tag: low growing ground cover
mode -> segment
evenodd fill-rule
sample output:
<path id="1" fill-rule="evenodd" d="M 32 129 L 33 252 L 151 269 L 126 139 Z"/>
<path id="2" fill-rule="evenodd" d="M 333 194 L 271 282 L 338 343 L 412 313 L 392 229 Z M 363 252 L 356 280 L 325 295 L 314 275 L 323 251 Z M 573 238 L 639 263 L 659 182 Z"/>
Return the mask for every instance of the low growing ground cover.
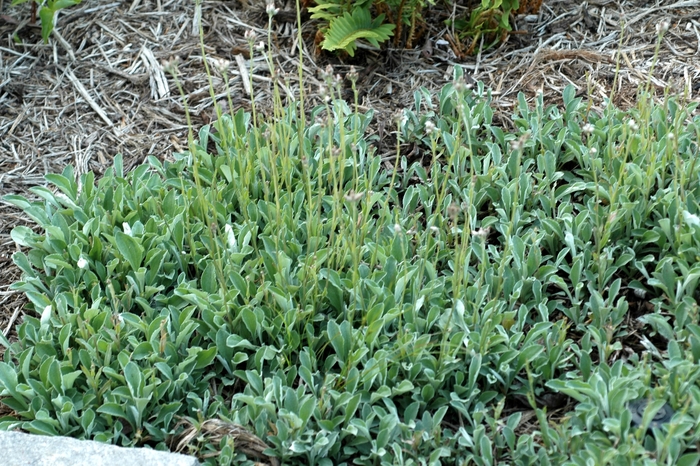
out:
<path id="1" fill-rule="evenodd" d="M 568 87 L 559 106 L 529 108 L 523 98 L 513 116 L 514 132 L 495 125 L 487 90 L 465 86 L 459 67 L 454 80 L 436 96 L 418 90 L 414 107 L 396 116 L 397 151 L 407 141 L 417 149 L 410 154 L 398 154 L 388 170 L 365 133 L 372 116 L 338 99 L 330 75 L 328 104 L 315 109 L 307 122 L 294 105 L 281 110 L 274 121 L 239 111 L 201 129 L 190 150 L 165 163 L 154 158 L 125 174 L 120 157 L 98 182 L 90 172 L 76 181 L 71 168 L 46 178 L 55 188 L 32 188 L 41 201 L 7 197 L 41 227 L 39 232 L 17 226 L 12 237 L 24 249 L 13 257 L 25 276 L 15 287 L 27 294 L 35 313 L 20 326 L 18 343 L 0 342 L 6 347 L 0 367 L 0 398 L 15 414 L 0 421 L 0 428 L 92 439 L 123 445 L 170 449 L 187 424 L 194 429 L 184 450 L 212 464 L 250 464 L 263 460 L 289 465 L 494 464 L 698 464 L 700 435 L 700 334 L 697 284 L 700 277 L 700 168 L 697 162 L 700 119 L 676 98 L 657 105 L 641 97 L 638 107 L 625 112 L 610 106 L 600 115 Z M 197 429 L 213 418 L 242 426 L 270 448 L 248 450 L 232 436 L 214 439 Z M 649 401 L 639 427 L 628 406 L 639 399 Z M 650 424 L 666 403 L 675 413 L 669 423 Z"/>

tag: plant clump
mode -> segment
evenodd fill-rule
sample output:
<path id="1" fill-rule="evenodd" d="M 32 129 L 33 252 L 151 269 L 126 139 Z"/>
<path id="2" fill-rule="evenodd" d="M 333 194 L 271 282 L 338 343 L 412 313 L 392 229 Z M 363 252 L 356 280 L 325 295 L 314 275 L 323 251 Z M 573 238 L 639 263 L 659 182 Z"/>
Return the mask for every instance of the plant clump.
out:
<path id="1" fill-rule="evenodd" d="M 0 427 L 158 449 L 177 448 L 210 464 L 250 464 L 272 458 L 286 465 L 532 464 L 538 462 L 581 464 L 696 464 L 700 439 L 700 328 L 697 302 L 700 248 L 700 168 L 697 163 L 700 119 L 673 99 L 623 112 L 610 106 L 597 115 L 567 87 L 561 107 L 545 106 L 540 96 L 532 109 L 521 95 L 510 132 L 495 124 L 488 94 L 481 85 L 468 89 L 458 67 L 454 81 L 433 97 L 423 88 L 415 93 L 415 105 L 396 118 L 397 154 L 388 171 L 366 131 L 373 116 L 334 98 L 311 112 L 310 124 L 303 124 L 292 105 L 271 122 L 240 111 L 201 129 L 189 149 L 171 161 L 149 160 L 126 174 L 120 156 L 99 181 L 91 172 L 76 179 L 70 167 L 46 178 L 53 187 L 32 187 L 33 199 L 6 197 L 39 226 L 37 231 L 20 225 L 11 234 L 22 250 L 12 257 L 24 275 L 13 287 L 25 293 L 31 304 L 14 344 L 1 339 L 0 401 L 13 410 Z M 667 404 L 675 411 L 670 421 L 647 432 L 655 413 Z M 627 404 L 647 398 L 640 426 L 634 425 Z M 424 161 L 411 161 L 398 150 L 405 141 L 416 144 Z M 650 337 L 635 337 L 643 325 Z"/>
<path id="2" fill-rule="evenodd" d="M 425 10 L 435 4 L 434 0 L 362 0 L 358 1 L 324 0 L 315 0 L 315 4 L 307 9 L 312 13 L 311 18 L 321 21 L 317 40 L 322 49 L 330 51 L 343 51 L 353 57 L 359 40 L 365 40 L 376 48 L 393 36 L 395 46 L 402 45 L 407 48 L 413 48 L 426 25 Z M 514 14 L 538 13 L 542 0 L 483 0 L 468 7 L 465 16 L 451 17 L 446 21 L 456 33 L 454 37 L 449 36 L 455 51 L 459 55 L 472 54 L 479 50 L 485 50 L 504 41 L 512 30 L 512 18 Z"/>

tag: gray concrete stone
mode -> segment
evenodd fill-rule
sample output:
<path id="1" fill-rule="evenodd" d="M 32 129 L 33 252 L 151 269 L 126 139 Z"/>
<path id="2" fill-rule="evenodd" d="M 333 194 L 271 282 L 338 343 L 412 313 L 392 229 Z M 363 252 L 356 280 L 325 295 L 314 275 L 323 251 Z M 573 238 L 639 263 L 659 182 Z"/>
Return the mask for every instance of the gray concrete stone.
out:
<path id="1" fill-rule="evenodd" d="M 13 432 L 6 432 L 0 431 L 0 465 L 5 466 L 195 466 L 200 465 L 196 458 L 179 454 L 157 451 L 145 448 L 124 448 L 92 441 L 85 441 L 64 437 L 52 437 Z"/>

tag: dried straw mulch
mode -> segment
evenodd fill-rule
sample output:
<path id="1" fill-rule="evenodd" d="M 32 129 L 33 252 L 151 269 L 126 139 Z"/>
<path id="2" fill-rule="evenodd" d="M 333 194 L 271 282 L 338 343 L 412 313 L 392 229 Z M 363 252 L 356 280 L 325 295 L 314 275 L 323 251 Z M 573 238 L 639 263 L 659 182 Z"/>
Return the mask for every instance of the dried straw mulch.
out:
<path id="1" fill-rule="evenodd" d="M 29 6 L 11 7 L 9 0 L 0 0 L 0 194 L 25 193 L 30 186 L 42 184 L 44 173 L 61 171 L 66 164 L 73 164 L 81 174 L 89 169 L 101 173 L 117 153 L 123 153 L 128 168 L 142 162 L 148 154 L 162 159 L 186 145 L 187 131 L 184 108 L 173 79 L 160 70 L 162 61 L 179 58 L 179 72 L 195 129 L 213 119 L 213 106 L 199 42 L 197 18 L 202 19 L 207 60 L 230 59 L 231 95 L 234 108 L 250 109 L 250 97 L 241 78 L 248 64 L 245 31 L 256 30 L 258 40 L 267 38 L 267 19 L 264 1 L 204 1 L 200 12 L 191 0 L 88 0 L 59 14 L 58 27 L 48 44 L 41 43 L 39 27 L 29 23 Z M 280 11 L 272 25 L 273 56 L 287 94 L 296 95 L 302 85 L 310 99 L 308 109 L 317 103 L 322 71 L 329 63 L 343 76 L 354 63 L 360 75 L 361 105 L 378 111 L 377 122 L 388 121 L 397 110 L 413 105 L 413 92 L 422 85 L 435 92 L 450 79 L 454 65 L 461 64 L 474 80 L 482 80 L 493 92 L 498 121 L 508 127 L 516 96 L 522 91 L 530 102 L 541 91 L 547 103 L 558 103 L 564 86 L 573 84 L 581 95 L 591 94 L 596 109 L 613 93 L 616 105 L 634 106 L 638 86 L 648 80 L 655 51 L 658 25 L 666 21 L 670 27 L 663 40 L 651 82 L 660 98 L 668 90 L 696 101 L 700 92 L 700 0 L 588 0 L 545 0 L 537 15 L 518 15 L 514 32 L 503 46 L 466 58 L 451 46 L 454 36 L 443 20 L 466 11 L 469 0 L 449 6 L 440 3 L 427 12 L 428 25 L 415 49 L 390 48 L 378 52 L 362 46 L 353 60 L 318 53 L 314 45 L 315 23 L 303 17 L 304 83 L 299 83 L 295 1 L 277 2 Z M 10 237 L 11 228 L 27 221 L 13 208 L 0 202 L 0 332 L 12 339 L 22 318 L 24 299 L 8 287 L 20 277 L 9 256 L 17 249 Z M 254 94 L 259 108 L 271 108 L 271 76 L 264 58 L 258 54 L 253 59 Z M 216 98 L 226 109 L 228 105 L 220 72 L 212 70 Z M 378 124 L 372 131 L 385 132 Z"/>

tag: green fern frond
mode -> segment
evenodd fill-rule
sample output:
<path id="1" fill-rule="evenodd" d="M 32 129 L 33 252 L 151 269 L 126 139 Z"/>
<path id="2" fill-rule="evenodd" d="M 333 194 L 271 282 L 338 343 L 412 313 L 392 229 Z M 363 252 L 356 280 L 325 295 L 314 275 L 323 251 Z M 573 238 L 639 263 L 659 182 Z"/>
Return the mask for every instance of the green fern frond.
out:
<path id="1" fill-rule="evenodd" d="M 383 14 L 372 20 L 369 10 L 364 8 L 357 8 L 351 13 L 346 12 L 342 15 L 330 21 L 328 29 L 325 33 L 325 39 L 322 44 L 322 48 L 330 51 L 337 50 L 345 50 L 350 56 L 354 56 L 354 52 L 356 48 L 356 41 L 360 39 L 364 39 L 377 48 L 380 43 L 389 39 L 393 34 L 394 24 L 382 24 L 384 18 Z"/>
<path id="2" fill-rule="evenodd" d="M 342 10 L 342 6 L 334 3 L 322 3 L 315 6 L 307 9 L 311 14 L 311 19 L 320 19 L 330 22 L 340 16 Z"/>

